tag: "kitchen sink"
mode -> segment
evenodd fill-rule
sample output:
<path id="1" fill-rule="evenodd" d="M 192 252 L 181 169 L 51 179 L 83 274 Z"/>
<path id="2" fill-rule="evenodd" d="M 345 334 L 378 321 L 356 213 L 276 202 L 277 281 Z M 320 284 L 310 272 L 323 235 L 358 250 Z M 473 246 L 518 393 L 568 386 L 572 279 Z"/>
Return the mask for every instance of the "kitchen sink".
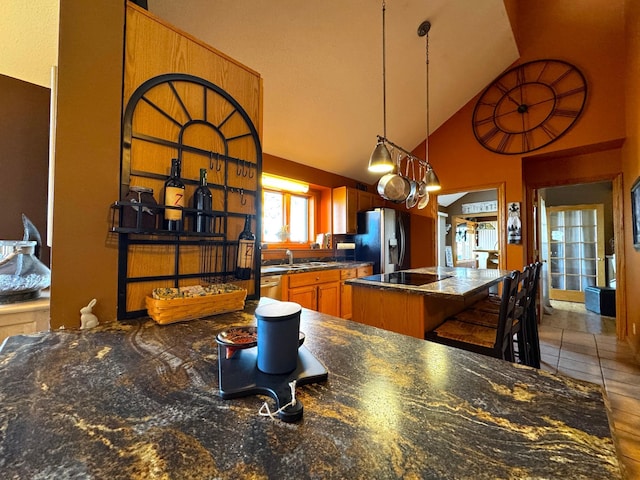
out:
<path id="1" fill-rule="evenodd" d="M 260 271 L 265 274 L 273 273 L 309 269 L 331 267 L 329 266 L 335 265 L 335 262 L 306 262 L 304 263 L 286 264 L 263 266 Z"/>

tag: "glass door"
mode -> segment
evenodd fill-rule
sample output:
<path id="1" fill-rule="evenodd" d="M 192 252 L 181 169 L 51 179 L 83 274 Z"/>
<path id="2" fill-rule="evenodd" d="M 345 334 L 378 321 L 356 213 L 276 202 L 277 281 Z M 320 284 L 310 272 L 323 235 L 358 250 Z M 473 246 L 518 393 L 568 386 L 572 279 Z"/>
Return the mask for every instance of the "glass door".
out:
<path id="1" fill-rule="evenodd" d="M 584 302 L 584 289 L 589 286 L 604 285 L 605 278 L 604 271 L 604 208 L 602 204 L 590 205 L 556 206 L 547 208 L 548 241 L 549 249 L 549 278 L 550 290 L 549 295 L 551 299 L 578 302 Z"/>

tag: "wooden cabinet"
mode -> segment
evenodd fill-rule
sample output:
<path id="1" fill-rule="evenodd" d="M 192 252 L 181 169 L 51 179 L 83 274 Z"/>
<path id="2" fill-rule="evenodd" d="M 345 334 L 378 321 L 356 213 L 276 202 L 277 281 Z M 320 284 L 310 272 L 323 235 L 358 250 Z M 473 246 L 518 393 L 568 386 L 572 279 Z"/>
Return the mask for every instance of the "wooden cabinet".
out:
<path id="1" fill-rule="evenodd" d="M 352 315 L 352 289 L 351 285 L 346 284 L 345 280 L 357 277 L 357 268 L 347 269 L 341 270 L 341 277 L 340 287 L 341 291 L 340 304 L 340 317 L 346 319 L 351 319 Z"/>
<path id="2" fill-rule="evenodd" d="M 357 277 L 361 277 L 373 275 L 373 266 L 371 265 L 366 265 L 368 266 L 358 267 L 357 270 Z"/>
<path id="3" fill-rule="evenodd" d="M 355 268 L 323 270 L 291 274 L 283 276 L 283 300 L 295 302 L 306 308 L 323 313 L 347 319 L 352 317 L 352 286 L 345 283 L 347 279 L 371 275 L 373 271 L 373 267 L 369 265 Z"/>
<path id="4" fill-rule="evenodd" d="M 331 270 L 326 270 L 292 274 L 283 277 L 283 286 L 286 292 L 285 297 L 288 301 L 299 303 L 303 307 L 331 315 L 336 316 L 340 316 L 340 270 L 335 269 Z"/>
<path id="5" fill-rule="evenodd" d="M 340 295 L 340 317 L 346 319 L 352 319 L 352 286 L 345 283 L 345 280 L 358 277 L 368 276 L 373 274 L 373 267 L 371 265 L 360 267 L 341 270 Z"/>
<path id="6" fill-rule="evenodd" d="M 384 206 L 384 200 L 376 194 L 344 186 L 334 188 L 332 193 L 333 221 L 333 234 L 353 234 L 357 233 L 357 212 Z"/>

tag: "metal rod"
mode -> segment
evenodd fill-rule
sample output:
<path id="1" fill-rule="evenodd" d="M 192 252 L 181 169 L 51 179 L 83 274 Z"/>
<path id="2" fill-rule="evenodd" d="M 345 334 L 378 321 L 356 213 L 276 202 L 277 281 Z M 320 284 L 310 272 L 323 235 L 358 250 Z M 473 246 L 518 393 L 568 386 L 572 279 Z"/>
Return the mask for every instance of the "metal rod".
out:
<path id="1" fill-rule="evenodd" d="M 429 162 L 421 159 L 410 152 L 394 143 L 385 137 L 378 135 L 377 137 L 379 142 L 387 143 L 395 149 L 399 150 L 412 160 L 416 161 L 424 167 L 430 167 Z"/>

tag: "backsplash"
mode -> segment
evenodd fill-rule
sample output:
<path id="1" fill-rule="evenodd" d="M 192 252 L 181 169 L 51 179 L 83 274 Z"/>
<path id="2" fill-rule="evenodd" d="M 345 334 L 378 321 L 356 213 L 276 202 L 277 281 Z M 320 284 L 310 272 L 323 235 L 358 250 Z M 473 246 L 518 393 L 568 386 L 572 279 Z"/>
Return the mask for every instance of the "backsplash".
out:
<path id="1" fill-rule="evenodd" d="M 329 249 L 312 249 L 308 248 L 300 249 L 291 249 L 293 256 L 293 263 L 304 263 L 314 261 L 351 261 L 355 260 L 355 252 L 352 248 L 343 249 L 337 246 L 340 244 L 349 244 L 353 242 L 353 235 L 335 235 L 333 239 L 333 248 Z M 289 263 L 289 259 L 286 248 L 272 248 L 267 244 L 263 244 L 261 251 L 261 265 L 276 265 Z"/>

